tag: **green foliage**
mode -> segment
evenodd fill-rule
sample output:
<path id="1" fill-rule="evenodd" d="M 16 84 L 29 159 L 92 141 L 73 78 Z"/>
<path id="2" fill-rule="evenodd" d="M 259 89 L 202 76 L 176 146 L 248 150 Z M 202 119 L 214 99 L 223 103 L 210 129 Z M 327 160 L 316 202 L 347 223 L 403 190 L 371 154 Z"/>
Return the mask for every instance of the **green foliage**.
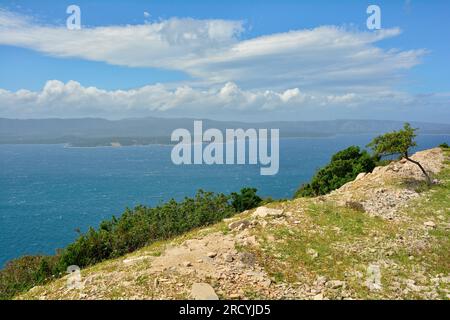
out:
<path id="1" fill-rule="evenodd" d="M 236 212 L 240 212 L 257 207 L 261 204 L 263 200 L 257 195 L 257 189 L 255 188 L 244 188 L 242 189 L 241 189 L 240 193 L 231 193 L 232 205 Z"/>
<path id="2" fill-rule="evenodd" d="M 55 268 L 58 257 L 57 255 L 53 256 L 25 256 L 9 261 L 6 265 L 4 269 L 0 270 L 0 300 L 8 299 L 12 297 L 15 293 L 25 291 L 31 289 L 33 286 L 44 283 L 49 279 L 50 279 L 55 272 Z"/>
<path id="3" fill-rule="evenodd" d="M 445 149 L 450 148 L 448 144 L 445 142 L 443 143 L 442 143 L 438 146 Z"/>
<path id="4" fill-rule="evenodd" d="M 412 128 L 409 123 L 405 123 L 403 129 L 396 131 L 390 132 L 383 135 L 377 136 L 374 140 L 366 146 L 370 147 L 374 151 L 376 155 L 383 156 L 395 155 L 398 154 L 407 157 L 408 155 L 408 150 L 412 147 L 416 146 L 416 143 L 414 139 L 416 136 L 415 132 L 417 129 Z"/>
<path id="5" fill-rule="evenodd" d="M 339 152 L 332 156 L 330 163 L 316 173 L 313 177 L 310 183 L 302 185 L 296 192 L 294 197 L 309 197 L 322 195 L 327 193 L 340 187 L 346 183 L 355 179 L 358 174 L 362 172 L 371 172 L 375 166 L 378 159 L 377 157 L 373 157 L 364 150 L 361 151 L 359 147 L 355 146 L 352 146 Z"/>
<path id="6" fill-rule="evenodd" d="M 415 141 L 416 134 L 415 133 L 416 129 L 412 128 L 409 123 L 405 123 L 403 129 L 387 133 L 374 138 L 372 142 L 367 145 L 369 147 L 374 151 L 377 156 L 382 157 L 392 155 L 399 155 L 404 157 L 409 161 L 417 165 L 423 173 L 426 178 L 428 185 L 432 184 L 431 183 L 431 179 L 429 175 L 423 167 L 419 162 L 409 158 L 409 149 L 417 145 Z"/>
<path id="7" fill-rule="evenodd" d="M 229 203 L 229 198 L 222 194 L 216 194 L 199 190 L 194 198 L 186 198 L 179 203 L 173 199 L 164 204 L 153 208 L 138 206 L 133 210 L 127 209 L 119 219 L 114 217 L 110 220 L 102 222 L 98 230 L 91 229 L 66 248 L 61 254 L 60 269 L 64 269 L 70 265 L 77 265 L 83 267 L 99 262 L 106 259 L 121 256 L 158 240 L 164 240 L 201 226 L 205 226 L 221 220 L 234 214 L 234 209 Z"/>
<path id="8" fill-rule="evenodd" d="M 193 198 L 187 198 L 178 202 L 173 199 L 165 203 L 155 207 L 138 206 L 133 209 L 127 209 L 119 218 L 113 217 L 109 220 L 102 221 L 98 229 L 90 228 L 85 234 L 81 234 L 75 241 L 53 256 L 28 256 L 10 261 L 3 270 L 0 270 L 0 299 L 8 299 L 20 292 L 28 290 L 32 287 L 46 282 L 50 279 L 65 274 L 68 266 L 75 265 L 82 267 L 88 266 L 110 258 L 118 257 L 159 240 L 167 239 L 186 232 L 193 229 L 215 223 L 236 213 L 235 209 L 230 202 L 230 197 L 220 194 L 199 190 Z M 240 194 L 234 194 L 233 199 L 242 206 L 252 206 L 262 201 L 256 194 L 256 189 L 244 188 Z"/>

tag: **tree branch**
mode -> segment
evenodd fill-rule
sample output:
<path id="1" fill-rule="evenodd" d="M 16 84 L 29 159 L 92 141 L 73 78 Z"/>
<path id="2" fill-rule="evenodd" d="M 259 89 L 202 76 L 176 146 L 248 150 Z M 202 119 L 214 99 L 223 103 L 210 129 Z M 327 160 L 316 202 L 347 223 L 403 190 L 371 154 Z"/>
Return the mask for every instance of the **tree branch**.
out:
<path id="1" fill-rule="evenodd" d="M 431 180 L 428 174 L 423 167 L 419 162 L 414 160 L 410 158 L 409 158 L 407 154 L 405 154 L 405 159 L 417 165 L 421 170 L 425 176 L 427 181 L 428 185 L 431 185 Z"/>

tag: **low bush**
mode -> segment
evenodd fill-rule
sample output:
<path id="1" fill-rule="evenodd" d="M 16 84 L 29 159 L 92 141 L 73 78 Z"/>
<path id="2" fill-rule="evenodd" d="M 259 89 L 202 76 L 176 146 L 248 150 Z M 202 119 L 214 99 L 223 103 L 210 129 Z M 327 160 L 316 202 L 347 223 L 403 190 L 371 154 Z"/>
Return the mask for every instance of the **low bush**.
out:
<path id="1" fill-rule="evenodd" d="M 344 150 L 338 152 L 332 156 L 330 163 L 318 171 L 313 177 L 310 183 L 303 184 L 297 191 L 294 196 L 295 198 L 300 197 L 312 197 L 326 194 L 340 187 L 346 183 L 355 179 L 358 174 L 362 172 L 371 172 L 379 159 L 370 155 L 367 151 L 363 150 L 356 146 L 352 146 Z"/>

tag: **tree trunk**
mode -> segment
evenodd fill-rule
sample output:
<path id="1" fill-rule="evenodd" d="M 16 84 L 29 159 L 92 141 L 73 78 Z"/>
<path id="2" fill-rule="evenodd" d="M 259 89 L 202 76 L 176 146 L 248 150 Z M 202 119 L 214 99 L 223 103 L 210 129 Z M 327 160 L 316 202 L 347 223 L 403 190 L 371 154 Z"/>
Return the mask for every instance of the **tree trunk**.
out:
<path id="1" fill-rule="evenodd" d="M 428 185 L 431 185 L 431 180 L 428 174 L 423 167 L 418 161 L 412 160 L 412 159 L 407 156 L 409 155 L 405 155 L 405 159 L 417 165 L 421 170 L 425 176 L 427 181 Z"/>

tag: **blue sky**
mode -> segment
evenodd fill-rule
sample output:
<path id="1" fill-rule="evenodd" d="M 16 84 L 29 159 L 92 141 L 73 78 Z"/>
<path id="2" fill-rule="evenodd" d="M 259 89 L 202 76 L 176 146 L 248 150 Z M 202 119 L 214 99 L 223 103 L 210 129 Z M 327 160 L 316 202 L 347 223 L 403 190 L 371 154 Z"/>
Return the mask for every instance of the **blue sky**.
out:
<path id="1" fill-rule="evenodd" d="M 449 1 L 244 1 L 117 1 L 29 1 L 0 1 L 0 91 L 0 103 L 0 116 L 17 117 L 61 117 L 100 116 L 110 118 L 151 115 L 170 116 L 201 116 L 217 118 L 268 119 L 371 118 L 439 121 L 450 122 L 449 102 L 450 84 L 448 61 L 450 56 L 449 21 L 450 5 Z M 366 28 L 366 7 L 371 4 L 380 5 L 382 28 L 380 36 Z M 65 29 L 66 9 L 71 3 L 81 7 L 82 33 Z M 277 41 L 298 41 L 299 45 L 277 50 Z M 120 28 L 117 44 L 113 40 L 103 41 L 102 34 L 107 33 L 110 38 Z M 152 37 L 164 37 L 160 42 L 145 44 L 150 32 Z M 179 38 L 186 31 L 197 40 L 189 42 Z M 138 40 L 128 45 L 125 36 L 134 37 Z M 245 57 L 235 57 L 236 50 L 245 53 Z M 361 61 L 353 63 L 352 53 Z M 70 103 L 75 100 L 81 102 L 75 107 Z M 15 28 L 16 21 L 26 21 Z M 96 88 L 96 92 L 85 90 L 89 87 Z M 80 43 L 81 48 L 70 49 Z"/>

